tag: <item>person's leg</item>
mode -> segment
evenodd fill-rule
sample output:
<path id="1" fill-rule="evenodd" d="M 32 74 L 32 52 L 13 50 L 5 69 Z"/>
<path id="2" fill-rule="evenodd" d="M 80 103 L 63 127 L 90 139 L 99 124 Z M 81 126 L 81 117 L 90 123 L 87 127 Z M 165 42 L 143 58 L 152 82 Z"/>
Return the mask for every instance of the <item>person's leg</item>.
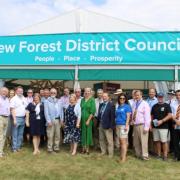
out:
<path id="1" fill-rule="evenodd" d="M 18 136 L 19 122 L 17 119 L 17 123 L 15 127 L 13 123 L 12 132 L 12 148 L 13 152 L 16 152 L 17 150 Z"/>
<path id="2" fill-rule="evenodd" d="M 5 144 L 6 139 L 7 135 L 6 137 L 8 125 L 8 118 L 5 117 L 3 121 L 3 138 L 2 145 L 3 149 L 2 149 L 3 151 Z M 2 150 L 3 153 L 4 155 L 4 153 Z"/>
<path id="3" fill-rule="evenodd" d="M 48 125 L 47 130 L 47 150 L 48 152 L 52 152 L 53 150 L 53 145 L 54 131 L 54 126 L 53 124 L 50 128 Z"/>
<path id="4" fill-rule="evenodd" d="M 159 158 L 161 155 L 161 142 L 159 141 L 155 141 L 156 151 L 156 152 Z"/>
<path id="5" fill-rule="evenodd" d="M 3 117 L 0 117 L 0 156 L 3 156 L 3 149 L 4 135 L 4 130 Z"/>
<path id="6" fill-rule="evenodd" d="M 23 140 L 23 136 L 25 124 L 25 119 L 23 118 L 18 118 L 19 120 L 18 119 L 19 123 L 18 132 L 17 136 L 18 134 L 17 141 L 17 150 L 19 150 L 21 148 Z"/>
<path id="7" fill-rule="evenodd" d="M 174 132 L 174 140 L 173 138 L 174 146 L 174 154 L 176 159 L 180 160 L 180 144 L 179 146 L 180 140 L 180 130 L 175 129 Z"/>
<path id="8" fill-rule="evenodd" d="M 127 147 L 127 139 L 125 138 L 120 138 L 120 145 L 121 149 L 120 147 L 121 151 L 121 161 L 124 162 L 126 161 Z"/>
<path id="9" fill-rule="evenodd" d="M 41 136 L 37 136 L 37 152 L 40 153 L 39 147 L 40 145 Z"/>
<path id="10" fill-rule="evenodd" d="M 37 153 L 37 136 L 33 136 L 33 145 L 34 149 L 33 154 L 36 155 Z"/>
<path id="11" fill-rule="evenodd" d="M 101 150 L 101 154 L 104 154 L 102 155 L 106 154 L 107 150 L 107 145 L 106 144 L 108 143 L 106 143 L 104 130 L 101 125 L 99 128 L 99 142 Z"/>
<path id="12" fill-rule="evenodd" d="M 167 142 L 163 143 L 162 142 L 163 153 L 163 157 L 166 158 L 167 158 L 168 154 L 168 146 Z"/>
<path id="13" fill-rule="evenodd" d="M 54 149 L 55 151 L 59 151 L 60 147 L 60 126 L 61 128 L 59 120 L 55 120 L 55 132 L 54 137 L 55 135 L 54 142 Z"/>
<path id="14" fill-rule="evenodd" d="M 169 136 L 168 131 L 170 130 L 166 129 L 159 129 L 160 133 L 160 140 L 162 144 L 163 156 L 163 160 L 166 160 L 168 155 L 168 134 Z"/>
<path id="15" fill-rule="evenodd" d="M 72 155 L 75 155 L 77 151 L 77 149 L 78 143 L 74 143 L 73 146 L 73 150 Z"/>
<path id="16" fill-rule="evenodd" d="M 133 139 L 133 144 L 135 149 L 135 153 L 138 158 L 140 158 L 142 154 L 141 144 L 140 139 L 140 135 L 139 126 L 134 126 L 133 129 L 133 136 L 134 134 Z"/>
<path id="17" fill-rule="evenodd" d="M 149 133 L 147 132 L 148 133 L 144 133 L 144 128 L 142 124 L 140 127 L 140 138 L 141 144 L 142 154 L 142 158 L 145 159 L 146 158 L 147 160 L 148 156 L 148 139 Z"/>
<path id="18" fill-rule="evenodd" d="M 114 153 L 114 147 L 113 134 L 113 130 L 112 129 L 103 130 L 105 131 L 105 134 L 108 146 L 108 151 L 109 157 L 113 157 Z"/>

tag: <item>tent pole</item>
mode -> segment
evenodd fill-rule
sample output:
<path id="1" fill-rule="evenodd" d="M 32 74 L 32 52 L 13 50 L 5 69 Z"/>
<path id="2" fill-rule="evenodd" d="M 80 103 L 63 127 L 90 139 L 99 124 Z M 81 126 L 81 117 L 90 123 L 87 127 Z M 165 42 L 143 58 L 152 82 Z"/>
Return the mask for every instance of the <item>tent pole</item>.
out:
<path id="1" fill-rule="evenodd" d="M 177 90 L 178 88 L 178 83 L 179 85 L 178 80 L 178 70 L 179 68 L 177 64 L 175 67 L 175 71 L 174 76 L 175 74 L 174 81 L 174 89 Z"/>

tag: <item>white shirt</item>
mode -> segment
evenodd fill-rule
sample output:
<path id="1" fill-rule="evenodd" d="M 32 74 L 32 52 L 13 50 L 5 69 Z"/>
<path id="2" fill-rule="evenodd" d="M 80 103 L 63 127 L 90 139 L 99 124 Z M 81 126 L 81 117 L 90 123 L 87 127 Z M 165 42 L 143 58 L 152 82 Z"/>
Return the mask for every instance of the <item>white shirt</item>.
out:
<path id="1" fill-rule="evenodd" d="M 23 95 L 21 98 L 16 95 L 10 100 L 10 108 L 16 109 L 15 110 L 16 116 L 21 117 L 25 116 L 26 110 L 27 104 L 28 106 L 27 101 Z"/>
<path id="2" fill-rule="evenodd" d="M 81 120 L 81 108 L 79 103 L 77 103 L 74 108 L 74 112 L 76 116 L 78 119 L 79 120 Z"/>
<path id="3" fill-rule="evenodd" d="M 134 99 L 130 99 L 129 101 L 128 99 L 129 104 L 131 107 L 132 109 L 134 102 L 135 104 L 135 100 Z"/>
<path id="4" fill-rule="evenodd" d="M 95 99 L 96 110 L 95 117 L 97 117 L 98 116 L 99 106 L 102 102 L 103 104 L 103 100 L 98 98 Z"/>
<path id="5" fill-rule="evenodd" d="M 180 104 L 177 100 L 174 100 L 170 105 L 171 107 L 172 113 L 175 117 L 177 112 L 178 107 Z M 176 126 L 176 129 L 180 129 L 180 126 Z M 179 120 L 180 120 L 180 119 L 179 118 Z"/>

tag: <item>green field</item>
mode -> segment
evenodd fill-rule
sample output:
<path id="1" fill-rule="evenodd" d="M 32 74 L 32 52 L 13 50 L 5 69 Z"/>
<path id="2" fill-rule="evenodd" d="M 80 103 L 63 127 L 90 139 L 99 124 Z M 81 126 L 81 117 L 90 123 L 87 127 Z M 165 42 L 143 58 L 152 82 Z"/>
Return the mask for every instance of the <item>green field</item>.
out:
<path id="1" fill-rule="evenodd" d="M 35 180 L 82 180 L 117 180 L 127 180 L 125 179 L 134 180 L 138 180 L 142 179 L 151 180 L 157 179 L 158 180 L 176 180 L 180 180 L 180 162 L 173 162 L 171 159 L 167 162 L 163 162 L 163 161 L 152 158 L 147 162 L 135 158 L 131 152 L 128 153 L 128 161 L 123 164 L 118 163 L 118 152 L 116 152 L 114 158 L 110 159 L 105 156 L 103 157 L 99 156 L 100 152 L 94 152 L 89 155 L 83 155 L 79 154 L 73 157 L 68 153 L 68 147 L 62 147 L 60 153 L 53 155 L 47 154 L 45 149 L 41 150 L 41 154 L 37 156 L 32 156 L 32 148 L 27 146 L 22 149 L 22 151 L 14 154 L 9 151 L 5 152 L 8 153 L 6 158 L 0 160 L 0 179 L 3 180 Z"/>

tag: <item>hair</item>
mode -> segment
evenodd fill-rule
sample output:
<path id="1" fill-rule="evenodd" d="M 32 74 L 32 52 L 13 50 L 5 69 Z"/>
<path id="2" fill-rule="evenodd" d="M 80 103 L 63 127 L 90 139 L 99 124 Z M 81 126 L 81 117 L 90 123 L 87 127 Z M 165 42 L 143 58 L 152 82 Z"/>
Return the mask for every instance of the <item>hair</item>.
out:
<path id="1" fill-rule="evenodd" d="M 41 102 L 41 98 L 39 94 L 38 93 L 34 93 L 36 94 L 33 96 L 33 102 L 35 98 L 38 97 Z"/>
<path id="2" fill-rule="evenodd" d="M 71 97 L 74 97 L 76 102 L 77 100 L 77 98 L 75 94 L 70 94 L 69 100 Z"/>
<path id="3" fill-rule="evenodd" d="M 23 87 L 22 86 L 18 86 L 14 89 L 17 91 L 18 89 L 22 89 L 23 91 Z"/>
<path id="4" fill-rule="evenodd" d="M 179 89 L 174 92 L 176 93 L 180 93 L 180 89 Z"/>
<path id="5" fill-rule="evenodd" d="M 70 91 L 69 87 L 65 87 L 64 90 L 67 89 Z"/>
<path id="6" fill-rule="evenodd" d="M 140 90 L 136 90 L 134 93 L 134 94 L 139 93 L 142 95 L 143 95 L 143 92 Z"/>
<path id="7" fill-rule="evenodd" d="M 97 93 L 102 92 L 103 92 L 103 89 L 99 89 L 98 88 Z"/>
<path id="8" fill-rule="evenodd" d="M 57 94 L 57 90 L 55 88 L 51 88 L 50 91 L 51 93 L 52 89 L 54 91 L 55 90 Z"/>
<path id="9" fill-rule="evenodd" d="M 125 93 L 121 93 L 118 97 L 118 99 L 117 99 L 119 106 L 120 104 L 120 97 L 123 96 L 125 97 L 125 103 L 128 104 L 128 99 Z"/>
<path id="10" fill-rule="evenodd" d="M 75 88 L 74 92 L 79 91 L 81 92 L 81 88 Z"/>
<path id="11" fill-rule="evenodd" d="M 156 94 L 156 90 L 155 88 L 149 88 L 149 92 L 150 90 L 154 90 Z"/>

